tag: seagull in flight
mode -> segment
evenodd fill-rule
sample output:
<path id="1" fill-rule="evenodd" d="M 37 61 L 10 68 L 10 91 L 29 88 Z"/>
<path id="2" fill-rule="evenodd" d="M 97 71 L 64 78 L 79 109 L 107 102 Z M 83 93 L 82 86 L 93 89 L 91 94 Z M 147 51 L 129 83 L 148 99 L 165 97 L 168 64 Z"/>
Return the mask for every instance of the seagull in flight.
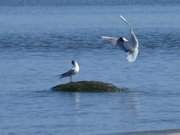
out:
<path id="1" fill-rule="evenodd" d="M 70 77 L 70 82 L 72 82 L 72 76 L 77 74 L 78 72 L 79 74 L 80 68 L 78 62 L 74 60 L 72 60 L 72 63 L 73 67 L 69 70 L 66 72 L 62 74 L 60 74 L 60 79 L 67 77 Z"/>
<path id="2" fill-rule="evenodd" d="M 128 62 L 134 62 L 136 59 L 138 55 L 139 51 L 139 42 L 136 35 L 135 34 L 133 30 L 133 28 L 127 20 L 122 16 L 120 16 L 120 17 L 124 23 L 128 25 L 130 29 L 130 35 L 129 39 L 127 39 L 124 37 L 116 37 L 102 36 L 102 39 L 112 44 L 112 45 L 120 47 L 120 48 L 126 52 L 127 52 L 127 58 Z"/>

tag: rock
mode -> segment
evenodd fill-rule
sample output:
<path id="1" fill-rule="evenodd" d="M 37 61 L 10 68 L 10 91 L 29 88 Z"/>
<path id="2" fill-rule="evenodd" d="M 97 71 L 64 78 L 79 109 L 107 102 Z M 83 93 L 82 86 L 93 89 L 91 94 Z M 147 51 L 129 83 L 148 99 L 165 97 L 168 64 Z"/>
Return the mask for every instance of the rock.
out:
<path id="1" fill-rule="evenodd" d="M 58 91 L 73 92 L 120 92 L 125 90 L 128 88 L 119 88 L 113 85 L 113 84 L 101 82 L 99 81 L 80 81 L 76 82 L 72 82 L 64 84 L 60 84 L 52 88 L 53 90 Z"/>

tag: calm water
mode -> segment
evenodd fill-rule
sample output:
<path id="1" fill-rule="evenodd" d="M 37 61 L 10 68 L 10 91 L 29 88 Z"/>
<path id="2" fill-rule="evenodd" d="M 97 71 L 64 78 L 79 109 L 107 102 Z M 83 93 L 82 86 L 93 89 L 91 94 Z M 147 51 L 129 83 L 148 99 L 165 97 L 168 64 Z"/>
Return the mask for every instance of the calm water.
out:
<path id="1" fill-rule="evenodd" d="M 163 129 L 180 128 L 180 56 L 179 58 L 180 50 L 180 6 L 137 6 L 92 6 L 46 7 L 0 7 L 0 111 L 0 134 L 5 135 L 57 135 L 61 134 L 68 135 L 111 134 L 115 132 L 122 132 L 148 130 Z M 52 86 L 69 81 L 65 79 L 61 81 L 55 76 L 70 68 L 72 59 L 78 60 L 81 67 L 81 72 L 73 80 L 98 80 L 112 83 L 121 87 L 128 87 L 130 91 L 121 93 L 57 93 L 50 90 Z M 127 62 L 125 53 L 102 42 L 99 36 L 106 35 L 128 35 L 128 28 L 119 19 L 120 14 L 125 15 L 133 25 L 140 41 L 140 54 L 136 62 L 131 64 Z"/>

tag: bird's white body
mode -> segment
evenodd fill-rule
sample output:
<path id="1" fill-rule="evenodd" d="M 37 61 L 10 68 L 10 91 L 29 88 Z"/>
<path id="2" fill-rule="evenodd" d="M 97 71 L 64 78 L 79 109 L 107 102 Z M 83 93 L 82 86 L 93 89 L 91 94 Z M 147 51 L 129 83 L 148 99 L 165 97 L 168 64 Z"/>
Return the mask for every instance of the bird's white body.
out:
<path id="1" fill-rule="evenodd" d="M 77 61 L 75 61 L 75 66 L 73 66 L 73 68 L 71 69 L 73 69 L 75 74 L 79 73 L 80 69 L 79 64 L 78 65 Z"/>
<path id="2" fill-rule="evenodd" d="M 126 53 L 127 51 L 127 58 L 128 62 L 134 62 L 136 59 L 138 55 L 139 51 L 139 42 L 134 32 L 132 27 L 128 22 L 123 16 L 120 16 L 120 17 L 123 21 L 124 22 L 130 27 L 130 35 L 129 39 L 127 39 L 124 37 L 116 37 L 102 36 L 102 39 L 111 43 L 112 45 L 117 46 L 124 50 Z"/>
<path id="3" fill-rule="evenodd" d="M 70 77 L 70 82 L 72 82 L 72 76 L 77 75 L 75 74 L 79 73 L 80 69 L 80 67 L 77 61 L 72 61 L 72 63 L 73 67 L 71 69 L 64 73 L 60 75 L 60 78 Z"/>

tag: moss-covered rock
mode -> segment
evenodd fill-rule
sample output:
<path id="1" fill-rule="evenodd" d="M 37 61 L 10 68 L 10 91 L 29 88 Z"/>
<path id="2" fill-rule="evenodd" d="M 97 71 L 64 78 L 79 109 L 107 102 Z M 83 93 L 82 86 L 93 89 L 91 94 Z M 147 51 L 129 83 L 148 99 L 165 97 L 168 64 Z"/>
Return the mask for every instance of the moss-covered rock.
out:
<path id="1" fill-rule="evenodd" d="M 54 87 L 52 89 L 56 91 L 74 92 L 118 92 L 126 90 L 126 88 L 119 88 L 113 85 L 113 84 L 101 82 L 99 81 L 81 81 L 77 82 L 72 82 L 64 84 L 61 84 Z"/>

